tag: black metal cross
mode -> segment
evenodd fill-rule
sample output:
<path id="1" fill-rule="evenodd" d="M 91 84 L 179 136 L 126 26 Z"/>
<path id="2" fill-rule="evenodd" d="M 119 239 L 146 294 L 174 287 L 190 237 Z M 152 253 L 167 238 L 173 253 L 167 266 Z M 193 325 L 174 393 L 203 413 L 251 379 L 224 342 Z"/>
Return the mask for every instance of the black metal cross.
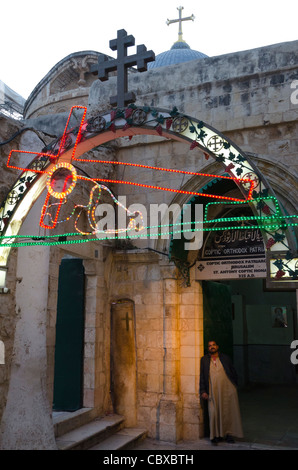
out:
<path id="1" fill-rule="evenodd" d="M 98 78 L 102 81 L 108 80 L 108 73 L 117 70 L 117 95 L 110 98 L 110 102 L 112 106 L 125 107 L 126 105 L 135 101 L 135 97 L 134 93 L 128 91 L 128 68 L 137 65 L 137 70 L 142 72 L 147 70 L 147 63 L 155 60 L 155 55 L 153 51 L 147 51 L 147 48 L 143 45 L 138 45 L 136 54 L 127 57 L 127 47 L 135 45 L 135 38 L 131 35 L 128 36 L 126 31 L 123 29 L 117 31 L 117 38 L 110 41 L 109 45 L 112 50 L 117 50 L 117 59 L 108 60 L 107 56 L 103 55 L 98 57 L 98 64 L 91 66 L 91 73 L 98 73 Z"/>

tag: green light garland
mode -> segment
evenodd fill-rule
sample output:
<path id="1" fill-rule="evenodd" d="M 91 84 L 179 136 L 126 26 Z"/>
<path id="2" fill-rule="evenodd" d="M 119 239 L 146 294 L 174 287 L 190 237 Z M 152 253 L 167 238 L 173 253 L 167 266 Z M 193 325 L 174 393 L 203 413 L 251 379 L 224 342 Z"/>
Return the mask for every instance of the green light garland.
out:
<path id="1" fill-rule="evenodd" d="M 276 213 L 280 215 L 279 216 L 283 217 L 277 200 L 275 196 L 267 196 L 265 197 L 259 197 L 252 199 L 249 201 L 232 201 L 228 203 L 228 205 L 240 205 L 257 202 L 263 202 L 269 200 L 273 201 L 275 204 Z M 204 222 L 209 222 L 207 219 L 207 215 L 209 207 L 209 206 L 214 205 L 227 205 L 227 203 L 226 203 L 222 201 L 217 201 L 215 202 L 210 202 L 206 204 L 204 216 Z M 258 216 L 250 216 L 252 218 L 257 218 Z M 260 216 L 259 217 L 263 218 L 267 218 L 265 216 Z M 248 218 L 249 216 L 243 218 L 244 220 Z M 240 217 L 239 216 L 239 220 L 243 219 Z"/>
<path id="2" fill-rule="evenodd" d="M 40 245 L 44 246 L 61 245 L 80 243 L 84 243 L 92 241 L 98 241 L 122 239 L 132 238 L 137 239 L 141 238 L 156 237 L 167 235 L 172 236 L 176 234 L 191 232 L 219 231 L 224 230 L 262 229 L 266 231 L 284 229 L 287 227 L 297 227 L 298 223 L 292 222 L 286 222 L 286 219 L 298 218 L 297 215 L 282 216 L 277 199 L 273 196 L 267 196 L 265 197 L 258 197 L 249 202 L 256 202 L 273 201 L 275 205 L 276 213 L 270 215 L 262 216 L 257 215 L 236 217 L 222 217 L 208 220 L 207 215 L 209 207 L 215 205 L 239 205 L 248 204 L 248 201 L 232 201 L 228 203 L 221 201 L 211 202 L 206 205 L 203 222 L 177 222 L 177 223 L 143 227 L 141 231 L 150 231 L 150 233 L 119 236 L 119 233 L 113 236 L 110 234 L 103 237 L 89 238 L 85 238 L 73 240 L 52 240 L 59 238 L 75 237 L 82 236 L 82 233 L 75 232 L 56 235 L 49 235 L 44 237 L 31 235 L 26 236 L 22 235 L 8 236 L 1 236 L 0 240 L 25 238 L 34 240 L 29 242 L 21 242 L 1 243 L 1 247 L 15 247 Z M 257 225 L 233 226 L 221 227 L 198 227 L 187 229 L 174 230 L 166 232 L 159 230 L 166 227 L 191 224 L 195 225 L 204 223 L 206 225 L 231 222 L 246 222 L 251 220 L 260 221 Z M 93 231 L 90 235 L 97 233 L 108 234 L 104 231 Z M 159 233 L 151 233 L 151 229 L 158 229 Z M 39 239 L 48 241 L 36 241 Z M 88 234 L 83 234 L 83 236 L 88 236 Z M 284 220 L 281 222 L 277 221 Z"/>
<path id="3" fill-rule="evenodd" d="M 1 246 L 4 247 L 8 246 L 10 247 L 33 246 L 35 245 L 40 246 L 50 246 L 80 243 L 84 243 L 92 241 L 98 241 L 122 239 L 135 239 L 153 237 L 159 237 L 162 235 L 171 235 L 192 232 L 216 231 L 229 230 L 260 229 L 260 228 L 273 230 L 280 228 L 280 224 L 272 224 L 263 226 L 259 224 L 255 225 L 220 227 L 210 227 L 206 228 L 202 227 L 190 229 L 174 230 L 166 232 L 158 233 L 141 234 L 125 236 L 110 236 L 91 238 L 76 240 L 65 240 L 44 242 L 46 241 L 37 242 L 37 240 L 30 242 L 22 242 L 2 243 Z M 18 235 L 13 237 L 9 236 L 4 236 L 0 237 L 1 240 L 5 239 L 16 238 L 45 239 L 43 238 L 49 239 L 81 236 L 81 234 L 75 232 L 73 233 L 68 233 L 61 235 L 51 235 L 44 237 L 39 237 L 35 235 L 30 236 Z M 178 225 L 197 224 L 202 224 L 202 222 L 188 222 L 184 223 L 168 224 L 146 227 L 142 230 L 148 230 L 156 228 L 160 229 L 166 227 Z M 298 223 L 287 223 L 287 226 L 296 227 Z M 214 221 L 209 221 L 209 223 L 216 221 L 220 219 L 214 219 Z M 293 215 L 288 217 L 298 217 Z M 106 232 L 98 232 L 102 234 Z"/>

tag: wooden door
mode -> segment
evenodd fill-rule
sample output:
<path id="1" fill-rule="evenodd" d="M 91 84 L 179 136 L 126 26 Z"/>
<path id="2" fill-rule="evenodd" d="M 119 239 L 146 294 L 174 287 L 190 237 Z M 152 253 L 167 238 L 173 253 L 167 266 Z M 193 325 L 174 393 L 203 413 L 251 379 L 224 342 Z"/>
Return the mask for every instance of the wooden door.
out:
<path id="1" fill-rule="evenodd" d="M 83 359 L 84 337 L 84 269 L 82 259 L 63 259 L 59 271 L 59 280 L 56 331 L 55 362 L 54 381 L 54 389 L 53 410 L 74 411 L 82 407 L 83 385 Z"/>

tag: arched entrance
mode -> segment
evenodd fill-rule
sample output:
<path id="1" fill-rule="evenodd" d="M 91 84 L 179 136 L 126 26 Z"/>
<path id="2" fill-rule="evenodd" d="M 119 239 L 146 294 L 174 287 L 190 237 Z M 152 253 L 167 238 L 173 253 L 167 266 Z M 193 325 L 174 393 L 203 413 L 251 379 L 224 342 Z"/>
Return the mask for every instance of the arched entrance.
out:
<path id="1" fill-rule="evenodd" d="M 215 339 L 220 346 L 221 351 L 232 357 L 238 374 L 240 402 L 242 406 L 245 435 L 246 439 L 261 442 L 272 439 L 274 434 L 281 436 L 284 423 L 294 413 L 291 407 L 297 379 L 296 367 L 290 360 L 291 351 L 290 346 L 297 336 L 297 315 L 296 290 L 284 284 L 283 288 L 273 289 L 267 279 L 266 248 L 261 231 L 250 222 L 250 207 L 231 204 L 210 203 L 208 197 L 201 196 L 190 199 L 188 205 L 203 204 L 205 214 L 209 209 L 210 219 L 214 221 L 213 230 L 204 232 L 204 238 L 201 248 L 194 253 L 184 249 L 184 240 L 171 240 L 171 258 L 180 269 L 187 284 L 190 269 L 196 270 L 195 279 L 202 284 L 203 294 L 203 311 L 204 347 L 206 352 L 208 340 Z M 214 179 L 204 186 L 198 186 L 198 191 L 236 196 L 238 189 L 231 183 Z M 276 405 L 273 397 L 281 391 L 289 395 L 289 406 L 284 406 L 277 414 L 281 417 L 280 426 L 270 418 L 276 411 Z M 205 435 L 209 436 L 207 410 L 205 410 Z M 238 226 L 231 230 L 231 221 L 237 217 L 239 221 Z M 265 410 L 262 424 L 258 418 L 262 406 Z M 254 409 L 253 400 L 258 404 Z"/>
<path id="2" fill-rule="evenodd" d="M 77 162 L 94 165 L 99 161 L 83 159 L 83 154 L 96 146 L 122 136 L 132 137 L 136 135 L 161 135 L 167 138 L 186 143 L 194 150 L 198 148 L 222 165 L 227 175 L 215 175 L 145 166 L 156 171 L 176 171 L 196 177 L 205 177 L 208 181 L 216 176 L 222 181 L 233 183 L 238 189 L 238 197 L 215 194 L 206 196 L 211 202 L 245 204 L 249 206 L 256 224 L 260 229 L 278 260 L 278 264 L 271 272 L 273 278 L 282 270 L 283 281 L 286 276 L 291 278 L 291 270 L 284 268 L 285 262 L 280 253 L 287 245 L 287 253 L 293 245 L 293 237 L 288 227 L 291 222 L 286 220 L 271 189 L 260 173 L 243 153 L 226 138 L 210 127 L 198 120 L 182 115 L 175 110 L 165 111 L 131 106 L 124 109 L 110 111 L 87 121 L 83 119 L 79 128 L 66 130 L 61 140 L 52 144 L 46 151 L 36 156 L 8 195 L 16 202 L 10 205 L 9 212 L 5 201 L 1 209 L 1 218 L 2 238 L 0 250 L 2 264 L 5 268 L 11 248 L 34 244 L 42 246 L 55 244 L 62 245 L 73 243 L 85 243 L 95 238 L 95 234 L 82 235 L 74 232 L 67 233 L 56 233 L 45 240 L 28 235 L 26 241 L 19 241 L 18 231 L 30 209 L 45 188 L 52 189 L 53 175 L 58 176 L 62 168 L 65 173 L 63 182 L 67 186 L 60 189 L 60 196 L 67 197 L 74 183 L 83 183 L 87 178 L 83 173 L 73 171 Z M 103 183 L 128 184 L 178 193 L 187 198 L 191 196 L 199 197 L 203 196 L 194 188 L 186 188 L 180 190 L 164 187 L 145 185 L 137 181 L 133 182 L 98 178 L 91 180 Z M 13 151 L 9 157 L 8 163 L 10 167 L 20 168 L 17 163 L 13 164 L 13 159 L 16 155 Z M 44 217 L 46 211 L 42 211 L 41 225 L 49 230 L 54 227 L 45 224 Z M 216 221 L 214 217 L 205 220 L 209 230 Z M 55 193 L 49 191 L 49 196 L 59 199 Z M 134 163 L 126 162 L 124 164 L 145 167 Z M 269 222 L 263 209 L 269 212 Z M 239 223 L 239 216 L 236 220 L 228 221 Z M 53 219 L 54 226 L 57 220 L 55 215 Z M 58 218 L 61 207 L 56 212 Z M 46 201 L 50 201 L 47 194 Z M 231 228 L 235 230 L 235 224 Z"/>

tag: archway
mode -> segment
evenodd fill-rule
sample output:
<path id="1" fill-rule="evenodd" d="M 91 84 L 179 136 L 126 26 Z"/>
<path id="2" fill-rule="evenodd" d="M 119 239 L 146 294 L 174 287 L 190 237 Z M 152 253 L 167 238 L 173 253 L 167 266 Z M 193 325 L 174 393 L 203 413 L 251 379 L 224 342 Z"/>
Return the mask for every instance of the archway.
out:
<path id="1" fill-rule="evenodd" d="M 61 140 L 52 143 L 43 153 L 26 152 L 28 158 L 34 157 L 27 168 L 23 168 L 14 161 L 17 151 L 11 151 L 7 166 L 24 170 L 1 207 L 0 220 L 1 233 L 0 258 L 1 267 L 5 270 L 11 248 L 32 245 L 44 246 L 63 245 L 74 243 L 85 243 L 92 240 L 98 240 L 95 234 L 85 235 L 74 233 L 57 233 L 42 240 L 35 236 L 21 236 L 25 241 L 18 238 L 20 228 L 31 208 L 45 189 L 52 185 L 52 176 L 62 169 L 66 169 L 67 177 L 71 183 L 63 192 L 63 198 L 67 196 L 72 184 L 88 179 L 83 172 L 79 173 L 73 171 L 76 163 L 99 163 L 82 157 L 87 152 L 95 147 L 117 138 L 126 136 L 130 138 L 139 135 L 158 135 L 188 144 L 192 150 L 199 149 L 222 165 L 227 175 L 213 175 L 165 168 L 147 167 L 159 171 L 177 171 L 193 176 L 205 177 L 209 180 L 215 177 L 232 182 L 239 188 L 240 196 L 231 198 L 220 195 L 209 196 L 211 201 L 221 203 L 225 202 L 248 205 L 253 213 L 255 222 L 262 232 L 273 256 L 277 256 L 278 266 L 271 265 L 270 276 L 277 279 L 276 273 L 283 271 L 282 278 L 290 280 L 295 272 L 288 263 L 296 262 L 293 256 L 287 260 L 282 254 L 295 253 L 294 235 L 291 231 L 292 218 L 286 219 L 273 192 L 258 170 L 242 152 L 231 142 L 215 130 L 198 120 L 181 114 L 175 109 L 171 111 L 160 110 L 143 107 L 128 106 L 128 107 L 107 112 L 85 121 L 86 108 L 76 107 L 84 111 L 80 127 L 68 129 L 68 122 Z M 187 197 L 200 195 L 195 189 L 179 190 L 162 187 L 151 186 L 151 188 L 162 191 L 170 191 Z M 132 184 L 143 187 L 143 183 L 98 178 L 91 181 L 103 183 Z M 214 221 L 206 219 L 207 230 Z M 58 192 L 49 194 L 60 201 Z M 136 163 L 126 162 L 125 164 L 143 167 Z M 53 227 L 43 224 L 49 230 Z M 40 222 L 44 214 L 42 209 Z M 285 264 L 289 269 L 284 268 Z"/>
<path id="2" fill-rule="evenodd" d="M 257 228 L 250 229 L 249 225 L 252 221 L 247 218 L 245 224 L 241 222 L 250 215 L 252 209 L 241 205 L 210 203 L 206 196 L 194 197 L 187 202 L 190 206 L 201 203 L 213 211 L 214 229 L 204 233 L 204 240 L 199 250 L 194 253 L 184 250 L 184 240 L 172 240 L 170 250 L 171 258 L 182 271 L 185 283 L 189 280 L 187 267 L 196 272 L 196 279 L 203 284 L 203 326 L 205 351 L 209 338 L 215 338 L 221 349 L 232 357 L 238 373 L 241 403 L 243 410 L 243 421 L 246 438 L 263 442 L 275 432 L 278 436 L 284 429 L 284 423 L 286 418 L 282 418 L 280 430 L 271 418 L 275 410 L 273 398 L 275 391 L 284 390 L 291 398 L 297 379 L 295 367 L 290 360 L 289 346 L 297 336 L 297 313 L 295 289 L 285 283 L 281 289 L 273 289 L 266 282 L 266 248 L 261 231 Z M 236 196 L 238 190 L 233 183 L 214 179 L 202 187 L 198 182 L 196 188 L 201 194 L 205 191 Z M 266 425 L 259 426 L 258 413 L 253 407 L 249 392 L 258 402 L 258 411 L 262 403 L 267 410 L 264 414 L 263 420 L 271 431 L 266 431 Z M 230 230 L 231 219 L 239 215 L 239 225 L 234 231 Z M 276 325 L 275 311 L 282 314 L 284 323 Z M 293 413 L 289 405 L 282 408 L 285 417 Z M 289 194 L 282 202 L 287 207 L 291 205 L 291 198 Z M 208 416 L 204 415 L 205 432 L 208 436 Z"/>

